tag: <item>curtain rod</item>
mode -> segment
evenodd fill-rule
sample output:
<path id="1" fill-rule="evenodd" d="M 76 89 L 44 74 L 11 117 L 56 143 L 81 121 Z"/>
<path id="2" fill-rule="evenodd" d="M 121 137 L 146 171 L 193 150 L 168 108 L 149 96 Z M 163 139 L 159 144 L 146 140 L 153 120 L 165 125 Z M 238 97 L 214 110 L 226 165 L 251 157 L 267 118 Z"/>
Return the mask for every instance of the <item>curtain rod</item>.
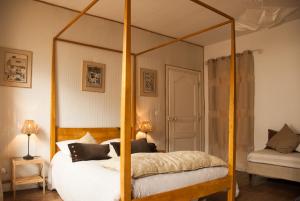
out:
<path id="1" fill-rule="evenodd" d="M 255 49 L 251 50 L 246 50 L 242 52 L 249 51 L 253 53 L 262 54 L 263 53 L 263 49 Z M 211 59 L 207 59 L 209 60 L 206 60 L 204 64 L 207 65 L 208 65 L 208 61 Z M 220 58 L 225 57 L 231 56 L 229 55 L 227 56 L 223 56 Z M 235 53 L 238 55 L 239 54 L 243 54 L 241 53 Z M 219 58 L 221 57 L 216 57 Z"/>

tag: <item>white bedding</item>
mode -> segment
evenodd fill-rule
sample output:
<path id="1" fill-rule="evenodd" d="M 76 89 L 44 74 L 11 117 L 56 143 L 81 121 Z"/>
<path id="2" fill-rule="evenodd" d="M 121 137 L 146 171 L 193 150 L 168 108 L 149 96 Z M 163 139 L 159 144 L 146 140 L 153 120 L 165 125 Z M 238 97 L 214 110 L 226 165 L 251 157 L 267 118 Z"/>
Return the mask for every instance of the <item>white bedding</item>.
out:
<path id="1" fill-rule="evenodd" d="M 71 158 L 59 151 L 52 159 L 49 174 L 49 180 L 51 189 L 56 189 L 59 194 L 64 201 L 119 201 L 120 193 L 119 176 L 119 172 L 118 172 L 101 167 L 101 161 L 85 161 L 72 163 Z M 156 175 L 132 180 L 133 192 L 134 199 L 150 195 L 191 185 L 223 177 L 227 175 L 228 171 L 226 167 L 214 167 L 212 168 L 206 168 L 193 171 L 178 173 Z"/>
<path id="2" fill-rule="evenodd" d="M 274 150 L 270 149 L 262 149 L 264 150 L 255 151 L 249 154 L 248 157 L 248 161 L 252 162 L 268 164 L 281 166 L 288 167 L 296 168 L 300 168 L 300 153 L 298 152 L 294 152 L 286 154 L 278 152 Z"/>

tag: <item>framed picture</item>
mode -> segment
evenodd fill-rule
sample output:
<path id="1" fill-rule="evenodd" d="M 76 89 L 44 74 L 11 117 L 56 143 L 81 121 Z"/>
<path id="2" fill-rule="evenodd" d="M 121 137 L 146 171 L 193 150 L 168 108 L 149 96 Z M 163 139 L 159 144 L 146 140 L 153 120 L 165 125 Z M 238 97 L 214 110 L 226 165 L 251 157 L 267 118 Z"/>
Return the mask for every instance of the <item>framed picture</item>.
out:
<path id="1" fill-rule="evenodd" d="M 105 74 L 106 66 L 105 64 L 88 61 L 83 61 L 82 81 L 82 89 L 83 91 L 98 92 L 104 93 L 105 91 Z"/>
<path id="2" fill-rule="evenodd" d="M 141 68 L 140 71 L 140 94 L 141 96 L 156 97 L 157 95 L 157 72 L 156 70 Z"/>
<path id="3" fill-rule="evenodd" d="M 18 87 L 31 88 L 32 68 L 32 57 L 33 53 L 31 51 L 19 50 L 1 47 L 0 50 L 0 85 L 14 87 Z"/>

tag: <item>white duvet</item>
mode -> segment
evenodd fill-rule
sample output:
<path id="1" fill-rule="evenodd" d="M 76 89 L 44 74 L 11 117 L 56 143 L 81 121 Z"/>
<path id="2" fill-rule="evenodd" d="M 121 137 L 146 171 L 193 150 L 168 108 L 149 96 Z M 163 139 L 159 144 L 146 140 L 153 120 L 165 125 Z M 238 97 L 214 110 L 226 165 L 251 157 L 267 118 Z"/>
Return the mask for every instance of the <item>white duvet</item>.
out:
<path id="1" fill-rule="evenodd" d="M 64 201 L 119 201 L 120 195 L 120 179 L 119 172 L 107 169 L 101 166 L 101 161 L 85 161 L 72 163 L 71 157 L 66 155 L 61 152 L 58 152 L 51 161 L 49 172 L 50 189 L 56 189 L 59 194 Z M 206 168 L 192 171 L 168 174 L 161 174 L 132 180 L 132 191 L 134 198 L 138 198 L 187 186 L 212 180 L 226 176 L 228 172 L 227 167 L 215 167 L 211 168 Z"/>

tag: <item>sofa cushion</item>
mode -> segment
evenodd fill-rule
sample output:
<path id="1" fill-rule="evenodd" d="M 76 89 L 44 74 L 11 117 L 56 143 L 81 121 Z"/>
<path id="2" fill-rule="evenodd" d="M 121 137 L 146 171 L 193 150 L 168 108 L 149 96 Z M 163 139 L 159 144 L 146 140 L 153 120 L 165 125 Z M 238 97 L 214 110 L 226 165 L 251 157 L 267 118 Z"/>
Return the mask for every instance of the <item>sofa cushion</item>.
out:
<path id="1" fill-rule="evenodd" d="M 284 153 L 289 153 L 294 151 L 298 145 L 299 143 L 299 139 L 297 135 L 289 128 L 287 124 L 285 124 L 283 128 L 275 135 L 268 141 L 267 146 L 279 152 Z"/>
<path id="2" fill-rule="evenodd" d="M 300 153 L 296 152 L 294 152 L 287 154 L 281 153 L 275 150 L 269 149 L 262 149 L 264 150 L 259 150 L 252 152 L 248 155 L 247 160 L 250 162 L 266 164 L 275 165 L 286 167 L 295 168 L 300 169 Z"/>

